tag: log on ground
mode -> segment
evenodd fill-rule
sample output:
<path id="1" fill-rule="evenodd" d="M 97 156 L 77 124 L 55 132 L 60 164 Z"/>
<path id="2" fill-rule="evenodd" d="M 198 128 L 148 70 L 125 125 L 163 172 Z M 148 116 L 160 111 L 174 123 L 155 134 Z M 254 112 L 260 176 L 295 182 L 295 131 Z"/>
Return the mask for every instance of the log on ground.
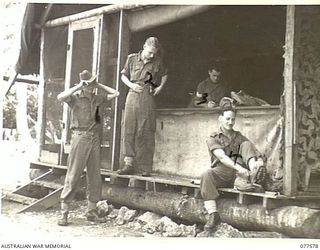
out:
<path id="1" fill-rule="evenodd" d="M 313 238 L 320 238 L 320 210 L 306 208 L 295 206 L 286 206 L 270 210 L 267 210 L 260 205 L 256 204 L 250 205 L 242 205 L 231 199 L 218 199 L 218 207 L 222 220 L 231 225 L 242 230 L 246 230 L 269 231 L 281 233 L 292 237 Z M 117 186 L 104 183 L 102 191 L 102 197 L 110 202 L 119 204 L 133 208 L 155 212 L 169 217 L 184 220 L 193 223 L 205 224 L 206 218 L 203 200 L 177 193 L 145 191 L 146 190 Z"/>

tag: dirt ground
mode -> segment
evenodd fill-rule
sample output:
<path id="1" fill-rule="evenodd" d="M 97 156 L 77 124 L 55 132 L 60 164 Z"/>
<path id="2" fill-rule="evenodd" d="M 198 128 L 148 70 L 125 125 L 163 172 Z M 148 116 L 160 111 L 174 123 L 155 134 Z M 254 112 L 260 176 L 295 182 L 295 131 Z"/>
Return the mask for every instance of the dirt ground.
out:
<path id="1" fill-rule="evenodd" d="M 32 232 L 32 237 L 38 239 L 44 237 L 53 237 L 57 238 L 72 237 L 141 237 L 148 238 L 161 237 L 208 238 L 285 238 L 285 236 L 277 233 L 269 232 L 242 232 L 225 223 L 220 224 L 217 230 L 208 234 L 202 230 L 202 225 L 186 225 L 177 223 L 167 217 L 146 211 L 141 211 L 131 210 L 125 207 L 121 207 L 121 209 L 113 208 L 106 217 L 107 223 L 96 223 L 87 221 L 84 215 L 86 211 L 86 200 L 76 201 L 72 204 L 69 215 L 69 225 L 65 227 L 56 225 L 60 214 L 59 206 L 57 205 L 47 210 L 38 212 L 34 212 L 16 213 L 24 206 L 17 203 L 3 200 L 2 205 L 1 217 L 0 238 L 9 238 L 16 235 L 25 235 L 26 232 Z M 127 211 L 134 212 L 132 219 L 126 220 L 124 214 L 119 211 L 124 208 Z M 152 214 L 145 220 L 139 219 L 148 215 Z M 161 231 L 159 226 L 161 223 Z M 109 207 L 114 207 L 110 204 Z"/>
<path id="2" fill-rule="evenodd" d="M 36 237 L 45 236 L 66 237 L 64 236 L 73 237 L 79 236 L 84 237 L 119 237 L 123 236 L 132 237 L 139 237 L 148 236 L 147 233 L 133 231 L 128 225 L 116 225 L 114 221 L 110 220 L 102 224 L 97 224 L 92 222 L 88 222 L 84 216 L 86 208 L 86 201 L 77 201 L 72 205 L 69 217 L 70 224 L 66 227 L 57 226 L 57 221 L 60 215 L 59 207 L 57 206 L 42 212 L 31 212 L 16 214 L 16 212 L 23 207 L 19 204 L 13 202 L 3 201 L 2 208 L 1 225 L 6 225 L 5 227 L 1 226 L 0 233 L 0 237 L 9 237 L 13 234 L 22 234 L 28 231 L 32 231 Z"/>

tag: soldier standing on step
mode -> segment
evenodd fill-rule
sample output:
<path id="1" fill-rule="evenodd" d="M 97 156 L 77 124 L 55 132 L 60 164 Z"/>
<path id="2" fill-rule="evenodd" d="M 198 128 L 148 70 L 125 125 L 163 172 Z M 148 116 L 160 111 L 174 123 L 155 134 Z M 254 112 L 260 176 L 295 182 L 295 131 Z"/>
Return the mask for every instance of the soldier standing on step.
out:
<path id="1" fill-rule="evenodd" d="M 58 220 L 58 225 L 63 226 L 68 225 L 68 219 L 69 205 L 76 193 L 76 187 L 79 182 L 84 169 L 86 166 L 88 208 L 86 214 L 87 220 L 97 222 L 105 222 L 105 218 L 100 218 L 96 209 L 96 204 L 101 198 L 101 190 L 100 159 L 100 146 L 99 129 L 100 125 L 99 106 L 105 102 L 113 99 L 119 96 L 119 92 L 111 88 L 95 81 L 97 76 L 93 76 L 89 71 L 85 70 L 79 74 L 80 78 L 80 82 L 71 88 L 60 93 L 57 98 L 59 100 L 67 103 L 71 111 L 71 128 L 72 132 L 71 149 L 68 159 L 68 167 L 66 175 L 64 187 L 61 196 L 61 207 L 62 217 Z M 97 88 L 103 91 L 99 94 L 95 94 Z"/>
<path id="2" fill-rule="evenodd" d="M 125 65 L 121 73 L 121 80 L 130 88 L 126 99 L 124 117 L 124 158 L 125 166 L 117 172 L 120 174 L 131 174 L 139 172 L 144 176 L 149 176 L 152 170 L 153 158 L 155 146 L 155 133 L 156 125 L 154 97 L 162 91 L 163 87 L 167 80 L 167 72 L 163 65 L 159 55 L 160 45 L 156 37 L 149 37 L 145 42 L 142 51 L 129 55 Z"/>

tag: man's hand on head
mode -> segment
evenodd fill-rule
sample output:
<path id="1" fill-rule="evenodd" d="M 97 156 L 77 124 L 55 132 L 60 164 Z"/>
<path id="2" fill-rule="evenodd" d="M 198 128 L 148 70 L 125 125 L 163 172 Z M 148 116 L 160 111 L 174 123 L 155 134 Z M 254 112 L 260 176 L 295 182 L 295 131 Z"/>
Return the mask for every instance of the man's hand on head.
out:
<path id="1" fill-rule="evenodd" d="M 95 81 L 90 82 L 86 81 L 81 81 L 80 83 L 82 87 L 81 89 L 83 89 L 89 86 L 94 88 L 98 88 L 99 87 L 97 82 Z"/>
<path id="2" fill-rule="evenodd" d="M 80 83 L 81 87 L 84 88 L 88 86 L 90 84 L 86 81 L 81 80 Z"/>

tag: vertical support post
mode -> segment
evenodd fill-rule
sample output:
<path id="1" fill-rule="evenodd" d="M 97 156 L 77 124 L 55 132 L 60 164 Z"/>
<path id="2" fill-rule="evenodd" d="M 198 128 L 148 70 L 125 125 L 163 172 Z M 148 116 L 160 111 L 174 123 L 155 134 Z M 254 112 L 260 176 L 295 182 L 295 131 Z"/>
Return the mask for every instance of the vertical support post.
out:
<path id="1" fill-rule="evenodd" d="M 45 88 L 44 67 L 44 36 L 45 30 L 43 27 L 41 30 L 41 34 L 40 55 L 40 74 L 38 92 L 38 101 L 37 130 L 36 128 L 37 134 L 38 152 L 38 156 L 40 160 L 41 153 L 44 143 L 45 129 L 46 125 L 45 123 L 46 119 L 45 114 L 46 116 L 45 105 Z"/>
<path id="2" fill-rule="evenodd" d="M 121 93 L 125 91 L 124 84 L 120 83 L 121 79 L 120 78 L 120 72 L 124 64 L 129 51 L 130 37 L 130 31 L 127 23 L 125 10 L 121 9 L 120 13 L 119 24 L 118 48 L 117 56 L 116 89 L 121 92 Z M 118 167 L 121 148 L 120 143 L 122 138 L 121 133 L 122 110 L 125 102 L 125 97 L 120 96 L 115 100 L 114 113 L 113 129 L 112 152 L 112 160 L 111 162 L 112 170 L 116 170 Z"/>
<path id="3" fill-rule="evenodd" d="M 100 65 L 101 53 L 102 35 L 103 17 L 104 16 L 100 15 L 97 21 L 97 23 L 93 30 L 94 30 L 94 42 L 93 47 L 94 45 L 93 54 L 93 59 L 92 72 L 96 74 L 97 76 L 97 80 L 99 83 L 100 79 L 99 80 L 100 72 Z"/>
<path id="4" fill-rule="evenodd" d="M 116 80 L 116 90 L 119 91 L 120 76 L 121 56 L 122 38 L 123 18 L 123 11 L 121 8 L 119 20 L 119 25 L 118 44 L 117 61 Z M 112 140 L 113 138 L 112 145 L 112 154 L 111 167 L 113 171 L 115 168 L 115 163 L 116 141 L 117 130 L 118 114 L 118 98 L 115 99 L 114 108 L 114 118 L 113 123 L 114 121 L 113 128 L 113 133 Z"/>
<path id="5" fill-rule="evenodd" d="M 65 79 L 64 90 L 69 89 L 71 84 L 71 72 L 72 64 L 71 66 L 72 60 L 73 41 L 73 37 L 74 33 L 71 27 L 72 27 L 72 23 L 69 23 L 68 28 L 67 52 L 66 64 Z M 69 109 L 67 104 L 63 102 L 63 127 L 61 135 L 61 141 L 59 159 L 59 164 L 61 165 L 65 164 L 64 161 L 65 161 L 64 146 L 67 141 L 68 143 L 68 131 L 70 119 L 69 118 Z"/>
<path id="6" fill-rule="evenodd" d="M 284 73 L 284 86 L 285 98 L 284 102 L 285 106 L 285 119 L 284 158 L 284 183 L 283 190 L 285 195 L 292 195 L 296 194 L 297 190 L 297 167 L 295 159 L 295 151 L 296 123 L 296 118 L 295 120 L 296 110 L 295 106 L 296 104 L 295 87 L 296 83 L 294 77 L 294 61 L 295 19 L 295 6 L 291 6 L 287 6 L 286 29 L 285 51 L 284 60 L 285 58 Z"/>

